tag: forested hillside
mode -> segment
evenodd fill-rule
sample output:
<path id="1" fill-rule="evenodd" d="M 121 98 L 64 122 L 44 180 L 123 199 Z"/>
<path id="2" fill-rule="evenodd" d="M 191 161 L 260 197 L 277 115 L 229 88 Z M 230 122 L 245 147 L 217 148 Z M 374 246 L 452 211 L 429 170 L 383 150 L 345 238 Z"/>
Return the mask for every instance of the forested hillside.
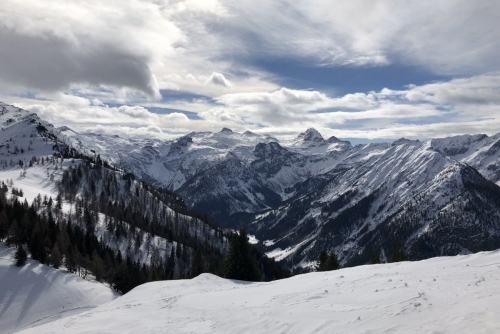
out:
<path id="1" fill-rule="evenodd" d="M 204 272 L 226 275 L 224 262 L 230 250 L 230 241 L 233 237 L 233 231 L 224 231 L 202 214 L 198 214 L 187 208 L 179 196 L 165 189 L 154 187 L 143 181 L 136 180 L 134 175 L 116 167 L 104 160 L 94 150 L 86 148 L 78 140 L 70 138 L 35 115 L 10 106 L 3 108 L 1 117 L 5 119 L 1 133 L 0 158 L 2 165 L 1 182 L 0 239 L 18 247 L 20 251 L 26 249 L 33 259 L 57 268 L 61 266 L 84 277 L 90 274 L 98 280 L 110 282 L 117 291 L 124 292 L 143 282 L 162 279 L 175 279 L 193 277 Z M 267 280 L 289 275 L 275 263 L 252 250 L 254 260 L 259 265 L 259 280 Z"/>

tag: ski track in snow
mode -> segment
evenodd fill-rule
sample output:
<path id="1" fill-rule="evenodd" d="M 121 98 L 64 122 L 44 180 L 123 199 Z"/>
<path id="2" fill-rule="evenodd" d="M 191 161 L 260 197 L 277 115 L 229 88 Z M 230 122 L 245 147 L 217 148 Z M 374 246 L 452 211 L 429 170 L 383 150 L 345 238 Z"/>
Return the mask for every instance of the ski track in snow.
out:
<path id="1" fill-rule="evenodd" d="M 226 280 L 210 274 L 203 274 L 191 280 L 168 281 L 149 283 L 138 287 L 122 297 L 82 314 L 62 319 L 20 332 L 24 334 L 64 333 L 268 333 L 500 333 L 500 320 L 497 315 L 500 311 L 500 251 L 463 256 L 436 258 L 424 261 L 354 267 L 331 272 L 304 274 L 287 279 L 268 283 L 254 283 Z"/>

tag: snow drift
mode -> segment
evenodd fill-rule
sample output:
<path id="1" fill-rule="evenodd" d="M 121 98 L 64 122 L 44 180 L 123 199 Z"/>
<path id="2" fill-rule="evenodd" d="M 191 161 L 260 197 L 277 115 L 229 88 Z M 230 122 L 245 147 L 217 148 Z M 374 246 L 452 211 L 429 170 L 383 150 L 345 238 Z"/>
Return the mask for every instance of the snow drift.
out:
<path id="1" fill-rule="evenodd" d="M 439 333 L 499 333 L 500 321 L 498 317 L 500 310 L 500 278 L 498 274 L 500 267 L 500 251 L 463 256 L 436 258 L 424 261 L 354 267 L 331 272 L 313 273 L 296 276 L 289 279 L 267 283 L 253 283 L 225 280 L 209 274 L 204 274 L 192 280 L 169 281 L 149 283 L 138 287 L 122 297 L 84 313 L 55 321 L 42 326 L 26 330 L 21 333 L 211 333 Z"/>
<path id="2" fill-rule="evenodd" d="M 15 267 L 13 258 L 15 249 L 6 247 L 3 243 L 0 243 L 0 333 L 7 334 L 29 327 L 37 326 L 55 320 L 86 311 L 92 308 L 110 301 L 118 295 L 103 284 L 95 282 L 86 281 L 75 275 L 66 273 L 41 264 L 35 261 L 28 260 L 26 265 L 21 268 Z"/>

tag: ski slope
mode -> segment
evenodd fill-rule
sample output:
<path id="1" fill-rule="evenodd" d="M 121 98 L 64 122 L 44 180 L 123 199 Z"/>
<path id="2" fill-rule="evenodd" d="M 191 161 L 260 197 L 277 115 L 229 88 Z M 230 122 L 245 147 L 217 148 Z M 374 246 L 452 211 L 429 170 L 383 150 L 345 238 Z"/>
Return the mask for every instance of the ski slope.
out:
<path id="1" fill-rule="evenodd" d="M 24 328 L 37 326 L 51 321 L 80 313 L 112 300 L 118 296 L 111 289 L 100 283 L 86 281 L 75 275 L 66 273 L 41 264 L 35 261 L 28 260 L 26 265 L 21 268 L 16 267 L 13 259 L 15 248 L 7 248 L 4 243 L 0 243 L 0 334 L 9 334 L 20 330 Z"/>
<path id="2" fill-rule="evenodd" d="M 500 333 L 500 251 L 463 256 L 436 258 L 424 261 L 354 267 L 331 272 L 304 274 L 284 280 L 267 283 L 250 283 L 226 280 L 210 274 L 204 274 L 191 280 L 169 281 L 149 283 L 138 287 L 125 295 L 85 313 L 58 320 L 20 332 L 24 334 L 33 333 L 195 333 L 294 333 L 298 334 L 319 333 Z"/>

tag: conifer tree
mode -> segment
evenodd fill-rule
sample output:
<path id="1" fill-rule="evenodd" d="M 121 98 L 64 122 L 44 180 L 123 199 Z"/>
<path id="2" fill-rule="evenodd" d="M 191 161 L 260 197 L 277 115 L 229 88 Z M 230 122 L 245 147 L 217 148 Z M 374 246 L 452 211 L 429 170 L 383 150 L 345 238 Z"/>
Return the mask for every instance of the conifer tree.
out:
<path id="1" fill-rule="evenodd" d="M 17 267 L 21 267 L 25 265 L 27 260 L 27 253 L 22 245 L 18 245 L 15 255 L 16 265 Z"/>
<path id="2" fill-rule="evenodd" d="M 340 265 L 337 256 L 333 250 L 332 250 L 328 257 L 326 264 L 327 270 L 336 270 L 340 268 Z"/>
<path id="3" fill-rule="evenodd" d="M 226 278 L 250 281 L 260 281 L 260 274 L 256 262 L 251 253 L 251 247 L 248 241 L 248 236 L 245 229 L 241 228 L 238 234 L 234 235 L 231 241 L 229 254 L 224 264 L 224 275 Z"/>
<path id="4" fill-rule="evenodd" d="M 377 253 L 373 253 L 371 257 L 370 263 L 373 264 L 380 264 L 381 262 L 380 255 Z"/>
<path id="5" fill-rule="evenodd" d="M 340 268 L 340 263 L 339 265 L 338 259 L 334 251 L 330 253 L 328 253 L 324 250 L 322 250 L 318 258 L 317 265 L 317 271 L 327 271 L 336 270 Z"/>
<path id="6" fill-rule="evenodd" d="M 394 239 L 391 246 L 390 261 L 391 262 L 398 262 L 405 261 L 406 257 L 403 244 L 399 241 L 395 240 Z"/>
<path id="7" fill-rule="evenodd" d="M 194 254 L 191 267 L 191 271 L 190 275 L 191 277 L 195 277 L 205 272 L 203 256 L 203 253 L 201 249 L 198 249 Z"/>
<path id="8" fill-rule="evenodd" d="M 52 249 L 50 256 L 50 262 L 53 267 L 57 269 L 58 268 L 61 266 L 62 262 L 62 257 L 58 244 L 55 244 L 53 248 Z"/>
<path id="9" fill-rule="evenodd" d="M 60 192 L 59 192 L 56 198 L 56 206 L 55 206 L 57 210 L 61 210 L 62 208 L 62 197 Z"/>

